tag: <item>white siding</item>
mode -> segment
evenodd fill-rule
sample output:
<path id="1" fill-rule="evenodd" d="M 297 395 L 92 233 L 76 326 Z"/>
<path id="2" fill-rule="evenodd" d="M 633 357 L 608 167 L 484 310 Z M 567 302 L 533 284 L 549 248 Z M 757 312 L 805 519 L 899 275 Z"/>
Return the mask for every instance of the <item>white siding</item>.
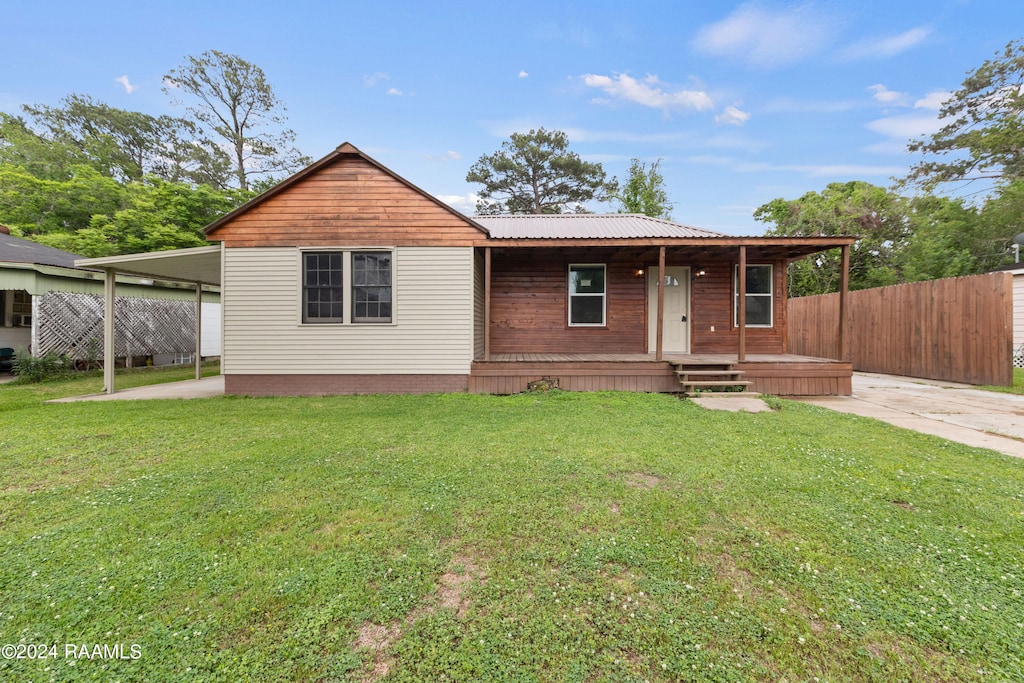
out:
<path id="1" fill-rule="evenodd" d="M 205 357 L 222 356 L 222 350 L 221 337 L 222 333 L 221 322 L 221 304 L 203 301 L 201 305 L 201 355 Z"/>
<path id="2" fill-rule="evenodd" d="M 1013 337 L 1014 351 L 1024 343 L 1024 271 L 1015 272 L 1014 271 L 1013 276 L 1012 298 L 1013 302 Z"/>
<path id="3" fill-rule="evenodd" d="M 472 248 L 401 247 L 394 250 L 393 273 L 394 324 L 387 325 L 354 324 L 346 325 L 302 324 L 300 319 L 301 277 L 300 251 L 295 247 L 225 248 L 222 296 L 224 327 L 222 370 L 225 374 L 468 374 L 473 353 L 474 293 Z"/>

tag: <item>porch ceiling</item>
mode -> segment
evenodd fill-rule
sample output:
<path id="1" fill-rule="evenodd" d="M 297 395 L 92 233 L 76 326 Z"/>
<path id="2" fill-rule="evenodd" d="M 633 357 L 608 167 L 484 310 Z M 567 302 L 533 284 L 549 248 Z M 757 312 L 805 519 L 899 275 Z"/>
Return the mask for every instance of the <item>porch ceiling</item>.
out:
<path id="1" fill-rule="evenodd" d="M 119 273 L 135 275 L 155 279 L 189 282 L 217 286 L 221 285 L 221 245 L 213 246 L 86 259 L 75 260 L 76 267 L 87 268 L 112 269 Z"/>

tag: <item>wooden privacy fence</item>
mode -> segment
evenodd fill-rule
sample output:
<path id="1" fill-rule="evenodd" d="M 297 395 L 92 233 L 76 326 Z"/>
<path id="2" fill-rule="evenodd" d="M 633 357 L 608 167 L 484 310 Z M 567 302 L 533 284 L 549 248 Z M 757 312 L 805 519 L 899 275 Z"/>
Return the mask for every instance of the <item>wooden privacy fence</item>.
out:
<path id="1" fill-rule="evenodd" d="M 838 344 L 839 318 L 839 294 L 830 294 L 791 299 L 788 303 L 788 351 L 794 354 L 852 361 L 855 370 L 969 383 L 1008 386 L 1012 384 L 1013 341 L 1012 276 L 1007 273 L 990 274 L 928 281 L 849 292 L 846 337 L 846 359 L 841 359 Z"/>

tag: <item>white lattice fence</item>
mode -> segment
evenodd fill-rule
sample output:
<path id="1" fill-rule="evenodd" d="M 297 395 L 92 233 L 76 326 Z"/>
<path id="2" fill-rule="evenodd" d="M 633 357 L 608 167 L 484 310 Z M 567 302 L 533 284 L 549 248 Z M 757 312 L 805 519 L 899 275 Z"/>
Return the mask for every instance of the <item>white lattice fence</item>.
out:
<path id="1" fill-rule="evenodd" d="M 119 357 L 174 353 L 193 353 L 195 348 L 195 304 L 187 301 L 160 300 L 129 297 L 117 297 L 115 303 L 115 355 Z M 39 298 L 37 318 L 38 334 L 36 354 L 41 355 L 53 350 L 76 359 L 88 359 L 91 350 L 101 358 L 103 353 L 103 297 L 98 295 L 61 292 L 49 292 Z"/>

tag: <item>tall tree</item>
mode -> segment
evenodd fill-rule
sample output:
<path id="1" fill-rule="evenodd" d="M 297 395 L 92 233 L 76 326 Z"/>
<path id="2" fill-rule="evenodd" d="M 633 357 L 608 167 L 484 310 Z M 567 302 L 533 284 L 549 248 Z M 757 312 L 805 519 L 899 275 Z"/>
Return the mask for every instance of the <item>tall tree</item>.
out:
<path id="1" fill-rule="evenodd" d="M 77 165 L 89 165 L 89 160 L 83 152 L 73 145 L 52 140 L 31 129 L 28 124 L 22 117 L 0 112 L 0 164 L 10 164 L 39 179 L 66 180 L 71 176 L 71 168 Z"/>
<path id="2" fill-rule="evenodd" d="M 1015 41 L 1008 44 L 1003 52 L 993 59 L 986 61 L 966 78 L 961 86 L 941 107 L 939 120 L 945 124 L 934 135 L 909 142 L 908 150 L 943 159 L 928 158 L 913 166 L 903 183 L 918 185 L 929 191 L 942 183 L 992 179 L 1010 181 L 1024 177 L 1024 41 Z"/>
<path id="3" fill-rule="evenodd" d="M 584 204 L 590 201 L 604 201 L 611 197 L 617 188 L 615 179 L 608 180 L 600 163 L 584 162 L 576 152 L 570 151 L 567 135 L 560 131 L 550 131 L 540 128 L 526 133 L 513 133 L 495 154 L 481 156 L 472 166 L 466 177 L 467 182 L 483 184 L 476 209 L 479 214 L 545 214 L 586 211 Z"/>
<path id="4" fill-rule="evenodd" d="M 755 220 L 775 224 L 766 234 L 785 236 L 820 236 L 853 235 L 861 238 L 850 251 L 850 289 L 861 289 L 892 284 L 902 281 L 900 257 L 912 232 L 905 198 L 883 188 L 860 181 L 829 184 L 822 193 L 810 192 L 795 200 L 776 199 L 759 207 L 754 214 Z M 791 263 L 789 272 L 790 296 L 801 296 L 837 291 L 840 282 L 841 262 L 839 250 L 831 250 Z"/>
<path id="5" fill-rule="evenodd" d="M 202 126 L 206 126 L 231 148 L 233 173 L 239 188 L 247 191 L 253 178 L 294 172 L 310 162 L 293 146 L 295 133 L 284 126 L 286 107 L 276 96 L 262 69 L 238 56 L 212 50 L 197 56 L 187 56 L 183 65 L 166 73 L 164 91 L 178 98 L 186 95 L 193 103 L 187 110 Z"/>
<path id="6" fill-rule="evenodd" d="M 628 177 L 614 197 L 620 204 L 619 213 L 643 214 L 648 216 L 670 220 L 673 206 L 668 198 L 664 179 L 659 170 L 661 159 L 656 160 L 648 167 L 646 163 L 634 157 L 631 161 Z"/>
<path id="7" fill-rule="evenodd" d="M 22 119 L 6 118 L 0 132 L 22 158 L 4 154 L 5 160 L 19 161 L 27 167 L 40 160 L 66 156 L 67 161 L 61 173 L 48 173 L 49 177 L 67 176 L 67 167 L 76 164 L 87 164 L 103 174 L 119 181 L 134 181 L 150 174 L 174 181 L 183 181 L 219 187 L 225 186 L 229 164 L 228 156 L 209 141 L 201 139 L 197 126 L 190 121 L 165 115 L 157 117 L 138 112 L 115 108 L 84 95 L 72 94 L 62 99 L 59 106 L 37 105 L 21 107 L 34 123 L 31 129 Z"/>

